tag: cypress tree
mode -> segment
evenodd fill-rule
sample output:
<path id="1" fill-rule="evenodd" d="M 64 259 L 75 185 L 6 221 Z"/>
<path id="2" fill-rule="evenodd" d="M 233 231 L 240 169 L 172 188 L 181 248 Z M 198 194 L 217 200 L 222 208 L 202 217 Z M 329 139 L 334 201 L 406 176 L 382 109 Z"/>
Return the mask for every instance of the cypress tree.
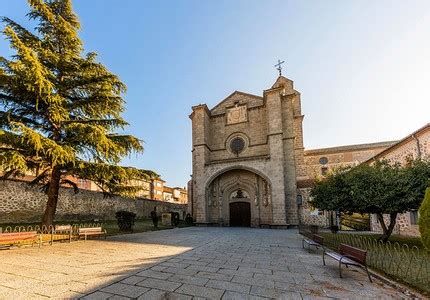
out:
<path id="1" fill-rule="evenodd" d="M 424 199 L 419 210 L 420 217 L 419 218 L 419 228 L 421 235 L 421 239 L 423 244 L 428 251 L 430 251 L 430 186 L 426 191 Z"/>
<path id="2" fill-rule="evenodd" d="M 96 60 L 97 56 L 94 52 L 84 54 L 82 42 L 78 36 L 80 25 L 78 18 L 72 8 L 71 0 L 28 0 L 30 8 L 29 18 L 38 21 L 34 31 L 28 30 L 7 17 L 1 18 L 5 26 L 3 32 L 15 53 L 11 58 L 0 57 L 0 167 L 3 179 L 27 173 L 37 174 L 31 184 L 42 184 L 47 196 L 47 204 L 41 223 L 48 225 L 53 223 L 60 185 L 70 185 L 77 188 L 70 176 L 92 180 L 107 194 L 134 195 L 139 188 L 127 184 L 132 179 L 146 178 L 157 175 L 149 171 L 123 167 L 119 165 L 122 158 L 134 152 L 144 151 L 140 140 L 133 136 L 115 133 L 115 130 L 122 130 L 128 123 L 120 116 L 124 109 L 124 101 L 122 96 L 126 88 L 119 78 Z"/>

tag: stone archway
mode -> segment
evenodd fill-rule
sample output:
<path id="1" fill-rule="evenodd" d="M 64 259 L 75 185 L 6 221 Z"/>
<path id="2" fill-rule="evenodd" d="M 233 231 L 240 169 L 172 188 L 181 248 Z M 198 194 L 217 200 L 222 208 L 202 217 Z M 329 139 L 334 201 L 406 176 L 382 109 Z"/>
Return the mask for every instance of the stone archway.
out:
<path id="1" fill-rule="evenodd" d="M 210 182 L 206 188 L 206 200 L 208 221 L 211 223 L 217 223 L 221 226 L 248 226 L 257 227 L 263 224 L 270 224 L 273 219 L 270 184 L 260 175 L 249 170 L 243 169 L 231 169 L 219 174 Z"/>

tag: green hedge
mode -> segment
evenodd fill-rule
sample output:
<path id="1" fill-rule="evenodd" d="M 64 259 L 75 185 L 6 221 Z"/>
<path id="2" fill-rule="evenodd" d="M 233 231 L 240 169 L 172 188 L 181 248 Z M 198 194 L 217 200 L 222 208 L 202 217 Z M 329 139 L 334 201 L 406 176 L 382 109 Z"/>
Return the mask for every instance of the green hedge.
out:
<path id="1" fill-rule="evenodd" d="M 426 191 L 424 199 L 419 210 L 419 228 L 421 235 L 422 242 L 425 248 L 430 251 L 430 186 Z"/>

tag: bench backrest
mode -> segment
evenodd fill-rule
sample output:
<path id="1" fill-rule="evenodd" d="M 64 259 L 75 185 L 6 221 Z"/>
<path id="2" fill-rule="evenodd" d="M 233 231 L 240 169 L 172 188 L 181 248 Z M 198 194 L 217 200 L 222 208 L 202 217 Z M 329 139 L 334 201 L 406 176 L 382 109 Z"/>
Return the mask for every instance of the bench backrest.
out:
<path id="1" fill-rule="evenodd" d="M 93 227 L 91 228 L 79 228 L 79 233 L 89 233 L 98 232 L 102 232 L 102 227 Z"/>
<path id="2" fill-rule="evenodd" d="M 70 225 L 58 225 L 56 226 L 55 227 L 55 231 L 57 232 L 66 231 L 70 231 L 72 230 L 72 226 Z"/>
<path id="3" fill-rule="evenodd" d="M 352 259 L 362 264 L 365 264 L 366 262 L 367 251 L 357 248 L 344 244 L 340 244 L 339 249 L 340 254 L 343 255 L 347 255 Z"/>
<path id="4" fill-rule="evenodd" d="M 37 231 L 32 231 L 30 232 L 20 232 L 4 233 L 0 233 L 0 242 L 3 241 L 17 241 L 22 240 L 35 238 L 38 236 Z"/>
<path id="5" fill-rule="evenodd" d="M 312 239 L 315 242 L 320 243 L 318 244 L 323 245 L 324 241 L 324 238 L 323 237 L 319 235 L 313 234 Z"/>

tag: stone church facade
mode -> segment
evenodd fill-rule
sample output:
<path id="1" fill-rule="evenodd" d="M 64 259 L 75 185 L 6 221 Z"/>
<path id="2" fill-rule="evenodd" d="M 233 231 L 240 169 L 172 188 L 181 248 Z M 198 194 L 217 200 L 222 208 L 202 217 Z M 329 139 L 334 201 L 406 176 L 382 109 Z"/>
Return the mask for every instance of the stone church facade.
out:
<path id="1" fill-rule="evenodd" d="M 280 75 L 271 88 L 263 91 L 262 96 L 258 96 L 236 91 L 210 110 L 206 104 L 195 105 L 190 116 L 192 123 L 192 178 L 188 184 L 189 198 L 188 208 L 197 224 L 217 225 L 221 226 L 284 227 L 295 226 L 302 223 L 324 226 L 329 226 L 332 221 L 332 213 L 318 210 L 310 206 L 310 191 L 315 178 L 323 177 L 332 170 L 342 166 L 352 166 L 380 159 L 403 163 L 410 157 L 430 159 L 430 125 L 428 124 L 401 140 L 304 150 L 302 124 L 304 116 L 301 111 L 300 93 L 294 89 L 292 81 Z M 416 224 L 417 212 L 413 211 L 399 216 L 397 233 L 414 235 L 418 233 Z M 374 231 L 378 231 L 377 224 L 371 217 L 370 227 Z"/>
<path id="2" fill-rule="evenodd" d="M 211 224 L 223 226 L 248 226 L 257 227 L 261 226 L 282 227 L 298 225 L 299 220 L 298 207 L 296 201 L 298 193 L 298 181 L 306 177 L 306 168 L 304 164 L 304 153 L 302 127 L 303 117 L 301 110 L 300 93 L 294 89 L 292 81 L 280 75 L 271 88 L 264 91 L 262 96 L 258 96 L 236 91 L 210 110 L 205 104 L 194 106 L 190 118 L 192 122 L 192 178 L 190 186 L 192 199 L 190 204 L 193 217 L 198 224 Z"/>

